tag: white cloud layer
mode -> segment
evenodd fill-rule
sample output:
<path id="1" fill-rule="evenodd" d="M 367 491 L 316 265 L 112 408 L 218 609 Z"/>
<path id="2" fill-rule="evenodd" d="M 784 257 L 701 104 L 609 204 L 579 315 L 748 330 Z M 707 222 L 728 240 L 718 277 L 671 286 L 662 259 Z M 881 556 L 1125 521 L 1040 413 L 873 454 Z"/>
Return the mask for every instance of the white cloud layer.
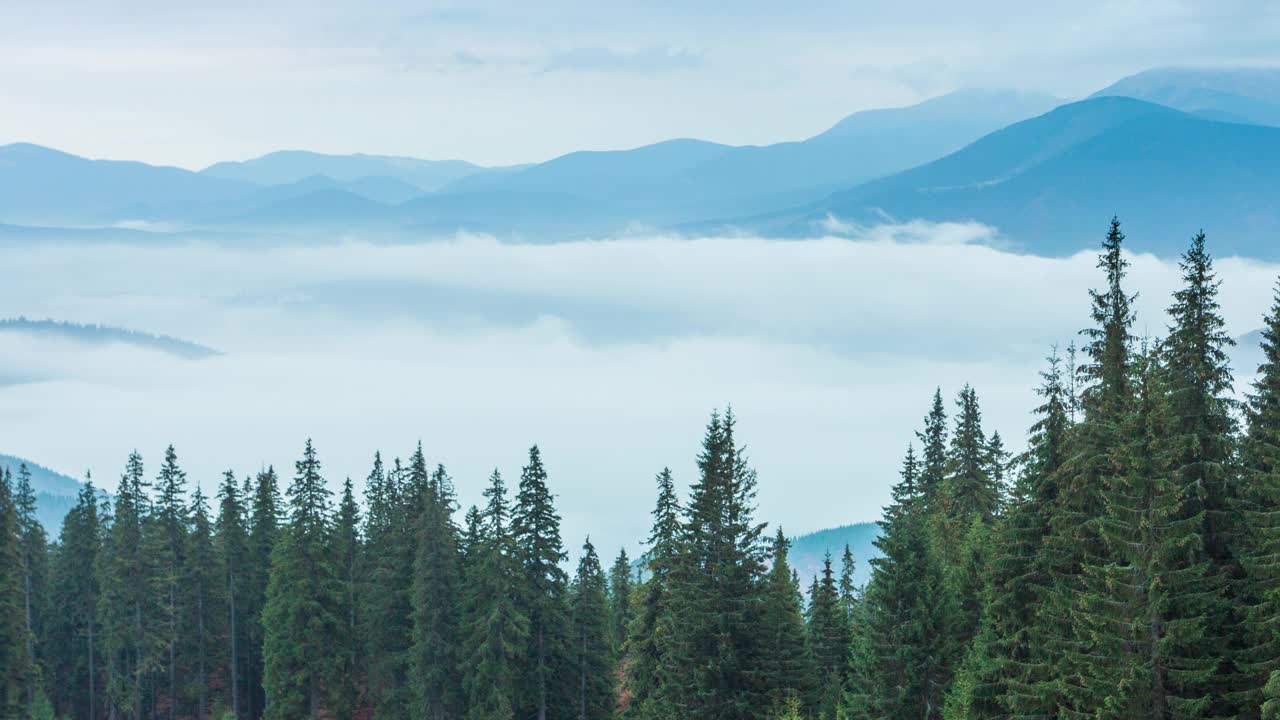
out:
<path id="1" fill-rule="evenodd" d="M 378 245 L 351 241 L 300 247 L 6 245 L 0 252 L 6 278 L 0 289 L 0 314 L 111 324 L 190 339 L 225 353 L 195 362 L 129 346 L 94 346 L 7 334 L 0 347 L 0 449 L 76 474 L 89 467 L 110 486 L 135 446 L 154 464 L 171 441 L 194 479 L 210 489 L 227 466 L 243 474 L 271 462 L 288 475 L 306 437 L 314 437 L 331 483 L 365 476 L 374 450 L 406 457 L 420 438 L 430 459 L 448 465 L 466 502 L 477 502 L 483 480 L 495 464 L 514 481 L 528 445 L 541 444 L 564 518 L 567 546 L 576 547 L 587 532 L 606 549 L 644 536 L 653 496 L 652 475 L 667 464 L 687 483 L 708 412 L 732 402 L 761 480 L 761 517 L 797 532 L 876 517 L 935 384 L 950 396 L 967 380 L 980 391 L 988 426 L 1020 445 L 1043 357 L 1054 342 L 1064 347 L 1087 322 L 1089 288 L 1099 281 L 1093 254 L 1057 259 L 1012 254 L 971 242 L 993 237 L 981 226 L 915 224 L 867 229 L 854 237 L 775 242 L 756 238 L 638 238 L 550 245 L 512 245 L 477 235 L 416 245 Z M 1279 267 L 1229 257 L 1219 261 L 1228 331 L 1238 335 L 1259 327 Z M 1176 262 L 1137 255 L 1130 282 L 1139 293 L 1139 332 L 1162 333 L 1168 296 L 1180 281 Z"/>

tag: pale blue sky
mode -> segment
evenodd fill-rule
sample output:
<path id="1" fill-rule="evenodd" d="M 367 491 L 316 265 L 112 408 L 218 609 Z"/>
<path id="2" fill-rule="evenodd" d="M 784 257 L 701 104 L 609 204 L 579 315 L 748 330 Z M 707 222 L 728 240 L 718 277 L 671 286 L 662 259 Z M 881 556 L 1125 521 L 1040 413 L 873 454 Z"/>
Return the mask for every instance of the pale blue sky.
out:
<path id="1" fill-rule="evenodd" d="M 904 104 L 960 87 L 1004 86 L 1079 97 L 1129 72 L 1165 64 L 1255 64 L 1280 62 L 1280 4 L 1263 0 L 1084 0 L 1068 3 L 914 1 L 902 3 L 817 0 L 803 4 L 753 1 L 620 3 L 559 0 L 537 3 L 485 0 L 466 2 L 229 2 L 205 4 L 129 0 L 104 2 L 1 0 L 0 5 L 0 143 L 27 140 L 97 157 L 129 158 L 194 167 L 285 148 L 463 158 L 486 164 L 538 161 L 573 149 L 629 147 L 671 137 L 692 136 L 733 143 L 764 143 L 810 136 L 857 109 Z"/>

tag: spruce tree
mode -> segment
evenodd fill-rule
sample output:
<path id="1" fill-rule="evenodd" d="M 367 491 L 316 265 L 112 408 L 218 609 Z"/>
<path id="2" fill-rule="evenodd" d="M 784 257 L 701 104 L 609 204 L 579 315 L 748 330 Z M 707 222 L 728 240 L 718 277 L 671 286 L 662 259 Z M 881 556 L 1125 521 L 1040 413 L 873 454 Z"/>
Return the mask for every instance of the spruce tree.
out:
<path id="1" fill-rule="evenodd" d="M 150 615 L 150 633 L 158 640 L 147 663 L 158 671 L 158 681 L 163 688 L 162 714 L 171 720 L 182 714 L 179 705 L 179 649 L 183 638 L 179 635 L 188 629 L 183 621 L 183 575 L 190 520 L 185 496 L 186 474 L 178 465 L 174 448 L 171 444 L 166 450 L 164 459 L 154 485 L 156 493 L 144 540 L 148 560 L 153 566 L 149 574 L 154 601 L 153 611 Z"/>
<path id="2" fill-rule="evenodd" d="M 529 449 L 528 464 L 523 468 L 511 520 L 511 534 L 522 579 L 518 586 L 520 610 L 529 623 L 529 646 L 525 659 L 520 665 L 523 670 L 519 679 L 517 714 L 521 717 L 532 717 L 543 720 L 558 707 L 563 707 L 573 688 L 563 686 L 560 670 L 568 656 L 567 577 L 561 565 L 566 560 L 559 529 L 560 518 L 556 511 L 539 450 L 536 445 Z"/>
<path id="3" fill-rule="evenodd" d="M 1049 530 L 1050 514 L 1058 495 L 1058 473 L 1065 460 L 1066 442 L 1070 427 L 1070 401 L 1057 351 L 1051 353 L 1037 393 L 1041 399 L 1029 432 L 1028 448 L 1020 459 L 1021 472 L 1013 486 L 1006 513 L 992 539 L 991 567 L 987 584 L 988 592 L 982 614 L 982 629 L 985 634 L 970 663 L 972 683 L 971 711 L 978 715 L 1022 717 L 1049 716 L 1053 710 L 1036 689 L 1048 679 L 1048 660 L 1036 634 L 1037 613 L 1050 581 L 1041 553 Z"/>
<path id="4" fill-rule="evenodd" d="M 735 444 L 735 420 L 731 410 L 722 415 L 713 412 L 698 460 L 700 477 L 693 486 L 684 525 L 682 547 L 672 571 L 672 648 L 664 684 L 672 690 L 685 718 L 751 719 L 772 689 L 760 683 L 759 666 L 765 631 L 759 621 L 763 605 L 763 555 L 760 536 L 764 526 L 753 521 L 756 475 L 747 463 L 745 452 Z"/>
<path id="5" fill-rule="evenodd" d="M 669 720 L 676 717 L 673 690 L 667 688 L 664 682 L 672 648 L 670 632 L 673 622 L 671 615 L 671 576 L 681 544 L 681 510 L 670 469 L 664 468 L 656 477 L 658 495 L 652 515 L 652 528 L 646 543 L 647 549 L 643 558 L 648 577 L 637 590 L 638 600 L 635 617 L 628 628 L 622 691 L 626 717 Z"/>
<path id="6" fill-rule="evenodd" d="M 924 428 L 916 434 L 922 448 L 922 454 L 918 482 L 918 491 L 927 505 L 932 504 L 942 488 L 947 472 L 947 420 L 941 390 L 936 388 L 930 409 L 924 420 Z"/>
<path id="7" fill-rule="evenodd" d="M 946 645 L 947 616 L 942 572 L 930 548 L 928 511 L 920 484 L 921 466 L 910 447 L 903 463 L 900 482 L 893 487 L 893 503 L 885 509 L 876 545 L 882 555 L 872 560 L 872 575 L 856 618 L 859 629 L 851 655 L 849 687 L 843 710 L 847 718 L 889 720 L 911 717 L 926 720 L 941 717 L 944 694 L 947 688 Z"/>
<path id="8" fill-rule="evenodd" d="M 24 578 L 22 556 L 22 532 L 13 491 L 11 472 L 4 468 L 0 475 L 0 718 L 17 718 L 26 716 L 29 710 L 29 691 L 35 670 L 28 634 L 25 605 Z"/>
<path id="9" fill-rule="evenodd" d="M 621 658 L 627 637 L 628 628 L 633 618 L 632 597 L 632 569 L 630 560 L 624 547 L 619 552 L 609 571 L 609 592 L 610 640 L 611 650 L 615 658 Z"/>
<path id="10" fill-rule="evenodd" d="M 452 519 L 456 504 L 452 483 L 443 466 L 436 466 L 417 524 L 417 545 L 412 585 L 413 639 L 409 669 L 414 701 L 412 716 L 424 720 L 449 720 L 462 715 L 463 696 L 458 665 L 462 657 L 459 646 L 461 639 L 460 617 L 462 584 L 459 530 Z"/>
<path id="11" fill-rule="evenodd" d="M 249 540 L 249 560 L 245 568 L 246 601 L 245 616 L 247 631 L 246 701 L 248 719 L 255 720 L 263 715 L 266 699 L 264 685 L 264 655 L 263 651 L 265 630 L 263 619 L 274 549 L 280 537 L 283 506 L 279 490 L 278 477 L 273 467 L 269 466 L 256 475 L 251 491 L 246 493 L 246 497 L 251 497 L 251 516 Z"/>
<path id="12" fill-rule="evenodd" d="M 1184 286 L 1176 292 L 1168 312 L 1173 322 L 1164 349 L 1172 426 L 1163 440 L 1172 464 L 1173 486 L 1182 501 L 1177 511 L 1180 552 L 1168 559 L 1182 584 L 1171 596 L 1166 625 L 1182 622 L 1204 634 L 1202 639 L 1183 638 L 1167 679 L 1170 711 L 1185 717 L 1223 717 L 1241 712 L 1243 684 L 1232 653 L 1240 648 L 1240 628 L 1234 607 L 1241 570 L 1233 551 L 1240 533 L 1235 517 L 1238 485 L 1234 470 L 1235 432 L 1231 394 L 1232 380 L 1225 349 L 1235 343 L 1225 332 L 1217 297 L 1219 284 L 1201 231 L 1181 259 Z"/>
<path id="13" fill-rule="evenodd" d="M 570 594 L 570 636 L 569 667 L 574 689 L 573 716 L 579 720 L 605 720 L 612 717 L 614 708 L 612 647 L 605 576 L 594 548 L 589 538 L 585 542 Z"/>
<path id="14" fill-rule="evenodd" d="M 246 692 L 248 684 L 248 628 L 245 614 L 248 606 L 248 588 L 247 579 L 250 559 L 248 530 L 246 526 L 246 508 L 234 473 L 227 469 L 218 494 L 219 510 L 215 526 L 215 548 L 221 573 L 222 593 L 226 600 L 226 613 L 227 642 L 226 653 L 231 714 L 236 718 L 248 716 Z"/>
<path id="15" fill-rule="evenodd" d="M 39 689 L 39 667 L 43 658 L 43 642 L 45 638 L 46 609 L 48 597 L 49 565 L 47 533 L 37 517 L 37 504 L 28 467 L 23 463 L 19 465 L 14 495 L 20 535 L 21 564 L 23 575 L 24 606 L 26 633 L 27 653 L 38 670 L 28 677 L 27 692 L 27 706 L 34 707 Z"/>
<path id="16" fill-rule="evenodd" d="M 366 594 L 362 621 L 366 638 L 370 694 L 378 717 L 386 719 L 408 718 L 413 700 L 409 680 L 410 651 L 413 633 L 411 601 L 415 552 L 415 530 L 430 477 L 420 442 L 406 467 L 395 461 L 392 470 L 370 498 L 368 533 L 366 540 L 369 590 Z M 375 480 L 380 471 L 376 457 L 372 476 Z"/>
<path id="17" fill-rule="evenodd" d="M 102 629 L 102 649 L 108 680 L 105 694 L 107 706 L 120 717 L 138 720 L 144 713 L 144 684 L 149 648 L 157 641 L 149 632 L 148 620 L 157 607 L 150 590 L 154 585 L 150 577 L 150 567 L 143 544 L 147 506 L 142 458 L 136 451 L 131 453 L 116 492 L 113 523 L 106 535 L 99 562 L 101 591 L 98 614 Z"/>
<path id="18" fill-rule="evenodd" d="M 221 570 L 218 566 L 219 558 L 214 545 L 213 526 L 206 497 L 197 484 L 190 507 L 191 526 L 184 558 L 183 579 L 185 602 L 184 622 L 188 625 L 187 660 L 183 669 L 187 677 L 187 684 L 194 686 L 189 694 L 194 696 L 195 717 L 199 720 L 208 718 L 213 700 L 210 696 L 212 679 L 224 664 L 226 643 L 225 610 L 226 598 L 222 591 Z"/>
<path id="19" fill-rule="evenodd" d="M 352 715 L 358 703 L 361 657 L 360 627 L 357 618 L 360 600 L 360 566 L 363 555 L 360 534 L 360 516 L 351 481 L 348 476 L 344 482 L 342 495 L 334 521 L 333 544 L 334 568 L 338 590 L 336 613 L 340 624 L 337 636 L 338 669 L 330 693 L 334 698 L 332 709 L 340 715 Z"/>
<path id="20" fill-rule="evenodd" d="M 1245 607 L 1245 622 L 1242 630 L 1245 646 L 1237 661 L 1248 679 L 1245 684 L 1253 693 L 1247 704 L 1256 707 L 1263 703 L 1263 689 L 1280 666 L 1280 284 L 1276 285 L 1273 303 L 1265 318 L 1261 346 L 1263 358 L 1245 408 L 1247 431 L 1241 443 L 1241 519 L 1246 530 L 1240 542 L 1240 557 L 1247 574 L 1238 598 Z M 1280 710 L 1273 701 L 1271 708 Z M 1280 689 L 1280 679 L 1274 686 Z"/>
<path id="21" fill-rule="evenodd" d="M 1085 585 L 1084 570 L 1087 565 L 1105 562 L 1108 555 L 1099 527 L 1105 512 L 1104 495 L 1108 480 L 1116 474 L 1116 455 L 1121 443 L 1120 428 L 1132 404 L 1131 349 L 1132 304 L 1134 299 L 1123 287 L 1128 265 L 1122 251 L 1124 237 L 1117 219 L 1112 219 L 1097 266 L 1105 272 L 1105 289 L 1091 291 L 1093 327 L 1085 330 L 1084 363 L 1080 368 L 1080 422 L 1070 434 L 1065 462 L 1059 471 L 1058 496 L 1051 513 L 1050 531 L 1041 554 L 1052 582 L 1045 594 L 1036 629 L 1054 665 L 1037 691 L 1043 703 L 1056 705 L 1064 715 L 1095 713 L 1099 700 L 1082 688 L 1080 679 L 1091 671 L 1095 653 L 1090 637 L 1076 632 L 1081 626 L 1075 618 Z"/>
<path id="22" fill-rule="evenodd" d="M 814 682 L 815 669 L 806 644 L 806 631 L 801 602 L 800 590 L 788 561 L 790 542 L 779 527 L 773 541 L 769 569 L 766 579 L 765 604 L 761 623 L 767 631 L 761 651 L 761 674 L 769 691 L 766 706 L 771 712 L 780 712 L 793 701 L 802 702 L 810 698 L 818 686 Z"/>
<path id="23" fill-rule="evenodd" d="M 851 635 L 845 608 L 840 596 L 838 584 L 834 576 L 830 554 L 824 557 L 820 579 L 816 579 L 810 593 L 806 626 L 808 646 L 813 659 L 817 685 L 819 691 L 815 704 L 816 716 L 824 718 L 834 718 L 841 698 L 843 680 L 849 659 Z"/>
<path id="24" fill-rule="evenodd" d="M 524 569 L 518 564 L 510 527 L 510 515 L 505 484 L 496 469 L 484 494 L 487 501 L 485 510 L 469 516 L 469 537 L 466 562 L 464 604 L 463 683 L 467 698 L 467 720 L 513 720 L 515 716 L 518 665 L 528 655 L 529 623 L 518 607 L 516 583 Z"/>
<path id="25" fill-rule="evenodd" d="M 59 712 L 79 718 L 97 718 L 102 704 L 102 662 L 96 608 L 99 592 L 98 575 L 95 571 L 102 538 L 98 493 L 89 477 L 78 492 L 76 503 L 64 519 L 58 545 L 53 558 L 51 606 L 57 610 L 50 615 L 49 668 L 55 681 L 51 685 Z"/>
<path id="26" fill-rule="evenodd" d="M 338 616 L 340 588 L 330 545 L 333 533 L 329 493 L 320 472 L 320 463 L 309 439 L 302 460 L 297 461 L 295 477 L 288 490 L 289 519 L 273 550 L 266 601 L 262 618 L 264 629 L 264 684 L 267 700 L 265 715 L 270 720 L 319 719 L 329 698 L 325 691 L 332 688 L 342 661 L 333 650 L 344 619 Z"/>
<path id="27" fill-rule="evenodd" d="M 848 543 L 844 547 L 841 559 L 841 567 L 839 585 L 839 596 L 846 620 L 852 631 L 852 623 L 855 613 L 860 589 L 854 584 L 854 576 L 856 568 L 855 560 Z"/>

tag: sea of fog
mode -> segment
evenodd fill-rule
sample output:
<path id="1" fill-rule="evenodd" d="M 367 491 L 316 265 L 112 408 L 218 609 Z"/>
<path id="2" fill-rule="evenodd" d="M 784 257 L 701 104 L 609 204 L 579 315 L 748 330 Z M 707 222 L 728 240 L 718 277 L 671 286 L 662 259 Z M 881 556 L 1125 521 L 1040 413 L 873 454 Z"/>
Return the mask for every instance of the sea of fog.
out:
<path id="1" fill-rule="evenodd" d="M 541 446 L 564 521 L 565 546 L 576 549 L 588 532 L 606 556 L 646 535 L 655 473 L 669 465 L 683 483 L 692 480 L 700 437 L 710 411 L 732 403 L 749 456 L 759 472 L 761 518 L 795 533 L 876 517 L 936 385 L 950 398 L 967 381 L 980 393 L 987 427 L 1020 447 L 1044 357 L 1056 343 L 1062 350 L 1088 322 L 1089 288 L 1101 281 L 1094 252 L 1052 259 L 994 250 L 994 231 L 972 224 L 879 226 L 850 237 L 789 241 L 655 236 L 546 245 L 508 244 L 481 235 L 396 246 L 350 240 L 253 248 L 200 243 L 132 245 L 9 243 L 0 248 L 0 315 L 106 324 L 188 339 L 222 352 L 196 360 L 125 344 L 89 345 L 65 339 L 7 333 L 0 346 L 0 449 L 78 476 L 90 468 L 99 483 L 112 489 L 130 450 L 139 449 L 153 468 L 170 442 L 192 478 L 209 491 L 228 467 L 242 475 L 272 463 L 287 477 L 308 436 L 315 441 L 331 487 L 349 475 L 361 486 L 375 450 L 405 458 L 420 440 L 430 461 L 446 463 L 465 505 L 478 502 L 485 477 L 497 466 L 514 485 L 528 446 Z M 1237 258 L 1218 261 L 1228 332 L 1239 336 L 1260 327 L 1280 267 Z M 1180 281 L 1176 258 L 1134 256 L 1130 285 L 1138 294 L 1138 334 L 1163 334 L 1169 295 Z"/>

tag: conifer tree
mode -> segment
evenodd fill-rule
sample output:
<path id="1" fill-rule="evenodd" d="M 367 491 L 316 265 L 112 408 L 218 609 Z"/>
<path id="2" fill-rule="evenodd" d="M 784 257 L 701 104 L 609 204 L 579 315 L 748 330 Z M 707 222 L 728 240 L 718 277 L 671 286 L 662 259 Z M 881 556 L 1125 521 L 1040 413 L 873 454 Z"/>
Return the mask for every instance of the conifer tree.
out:
<path id="1" fill-rule="evenodd" d="M 183 579 L 185 601 L 184 622 L 189 625 L 188 659 L 183 668 L 190 684 L 194 685 L 195 717 L 201 720 L 209 717 L 212 700 L 210 696 L 211 678 L 223 664 L 225 641 L 225 597 L 222 593 L 221 574 L 214 545 L 213 529 L 207 499 L 197 484 L 190 507 L 191 526 L 184 558 Z"/>
<path id="2" fill-rule="evenodd" d="M 1233 550 L 1240 534 L 1235 518 L 1238 490 L 1233 465 L 1236 443 L 1231 393 L 1232 381 L 1225 348 L 1235 343 L 1225 332 L 1217 298 L 1219 286 L 1202 232 L 1196 235 L 1181 261 L 1184 285 L 1176 293 L 1168 312 L 1173 322 L 1164 348 L 1172 426 L 1165 437 L 1175 491 L 1182 500 L 1176 517 L 1187 522 L 1178 526 L 1179 553 L 1170 558 L 1182 587 L 1172 588 L 1167 625 L 1180 621 L 1205 633 L 1200 641 L 1186 637 L 1167 679 L 1170 711 L 1185 716 L 1222 717 L 1240 712 L 1242 681 L 1232 655 L 1240 643 L 1235 605 L 1240 568 Z"/>
<path id="3" fill-rule="evenodd" d="M 420 442 L 405 468 L 397 459 L 379 491 L 375 478 L 381 471 L 377 457 L 371 477 L 375 483 L 370 503 L 367 543 L 369 590 L 366 594 L 362 622 L 365 628 L 370 693 L 374 702 L 377 716 L 385 719 L 408 718 L 413 699 L 409 681 L 410 650 L 412 642 L 412 610 L 411 601 L 415 552 L 415 530 L 430 477 Z"/>
<path id="4" fill-rule="evenodd" d="M 806 644 L 805 623 L 801 605 L 800 589 L 788 561 L 790 542 L 779 527 L 773 541 L 769 571 L 766 580 L 765 605 L 761 624 L 767 631 L 764 645 L 761 649 L 761 674 L 769 691 L 766 707 L 775 713 L 784 710 L 792 701 L 801 702 L 810 698 L 817 687 L 814 682 L 815 669 Z"/>
<path id="5" fill-rule="evenodd" d="M 327 701 L 326 690 L 331 688 L 340 667 L 340 660 L 334 652 L 336 638 L 343 621 L 338 612 L 340 590 L 329 543 L 333 535 L 329 492 L 320 473 L 321 467 L 312 444 L 308 439 L 302 460 L 297 461 L 295 477 L 288 490 L 289 521 L 281 533 L 273 551 L 266 602 L 263 612 L 264 640 L 264 685 L 268 701 L 264 715 L 270 720 L 296 720 L 303 717 L 318 720 Z"/>
<path id="6" fill-rule="evenodd" d="M 215 527 L 216 550 L 219 568 L 222 574 L 222 593 L 226 599 L 227 621 L 227 672 L 230 695 L 230 708 L 234 718 L 247 716 L 248 629 L 246 625 L 246 617 L 248 585 L 247 580 L 250 558 L 248 530 L 246 526 L 246 510 L 240 487 L 232 470 L 227 470 L 219 490 L 219 511 Z"/>
<path id="7" fill-rule="evenodd" d="M 485 511 L 469 513 L 464 604 L 465 634 L 462 663 L 464 686 L 467 698 L 467 720 L 514 720 L 517 673 L 517 666 L 526 655 L 530 624 L 517 605 L 515 582 L 523 573 L 517 562 L 510 527 L 510 515 L 505 484 L 496 468 L 484 493 L 487 502 Z"/>
<path id="8" fill-rule="evenodd" d="M 99 566 L 101 588 L 98 615 L 102 628 L 102 651 L 108 679 L 105 695 L 106 705 L 121 717 L 136 720 L 142 718 L 147 655 L 156 638 L 148 636 L 148 620 L 156 608 L 150 590 L 153 586 L 143 543 L 147 507 L 142 457 L 135 451 L 130 456 L 116 492 L 113 523 L 105 538 Z"/>
<path id="9" fill-rule="evenodd" d="M 246 600 L 245 615 L 248 639 L 246 677 L 247 716 L 252 720 L 262 716 L 265 707 L 264 668 L 264 633 L 263 616 L 274 549 L 280 536 L 283 507 L 278 484 L 278 477 L 273 467 L 269 466 L 256 475 L 252 492 L 246 492 L 246 497 L 251 497 L 251 516 L 249 540 L 249 560 L 245 569 Z"/>
<path id="10" fill-rule="evenodd" d="M 824 557 L 820 579 L 816 579 L 811 589 L 807 615 L 807 641 L 813 659 L 819 693 L 815 703 L 816 716 L 826 718 L 834 718 L 840 699 L 845 671 L 849 661 L 851 635 L 845 610 L 834 575 L 830 554 Z"/>
<path id="11" fill-rule="evenodd" d="M 922 447 L 921 465 L 919 470 L 918 491 L 925 501 L 925 505 L 930 505 L 941 490 L 947 471 L 947 420 L 941 391 L 939 387 L 935 391 L 929 413 L 925 417 L 923 430 L 917 433 L 917 437 Z"/>
<path id="12" fill-rule="evenodd" d="M 570 640 L 569 665 L 575 691 L 573 716 L 580 720 L 604 720 L 613 716 L 614 702 L 612 673 L 613 667 L 606 579 L 593 545 L 589 538 L 585 541 L 570 595 Z"/>
<path id="13" fill-rule="evenodd" d="M 1202 628 L 1167 613 L 1183 591 L 1200 592 L 1188 586 L 1204 569 L 1177 568 L 1190 546 L 1185 545 L 1186 533 L 1194 527 L 1182 514 L 1183 497 L 1172 481 L 1164 439 L 1170 428 L 1167 388 L 1158 356 L 1144 349 L 1131 357 L 1133 396 L 1130 410 L 1118 431 L 1121 441 L 1113 466 L 1116 471 L 1103 492 L 1107 513 L 1099 520 L 1099 532 L 1109 551 L 1103 559 L 1085 563 L 1082 575 L 1083 586 L 1074 615 L 1077 635 L 1086 638 L 1094 656 L 1078 680 L 1082 689 L 1078 694 L 1096 716 L 1121 718 L 1140 715 L 1184 717 L 1185 707 L 1169 695 L 1168 679 L 1181 673 L 1176 657 L 1203 640 Z"/>
<path id="14" fill-rule="evenodd" d="M 1089 672 L 1095 656 L 1090 638 L 1075 631 L 1081 626 L 1074 617 L 1085 582 L 1084 566 L 1103 563 L 1108 555 L 1098 528 L 1105 511 L 1104 492 L 1110 477 L 1115 475 L 1114 463 L 1120 443 L 1119 429 L 1132 403 L 1131 348 L 1132 305 L 1134 298 L 1122 287 L 1129 263 L 1121 252 L 1124 238 L 1118 220 L 1112 219 L 1097 266 L 1105 272 L 1105 289 L 1091 290 L 1093 327 L 1085 330 L 1084 363 L 1080 368 L 1080 421 L 1070 435 L 1066 459 L 1059 473 L 1057 501 L 1052 509 L 1049 533 L 1042 552 L 1046 571 L 1053 580 L 1045 594 L 1036 629 L 1054 666 L 1037 691 L 1044 703 L 1054 703 L 1063 714 L 1093 713 L 1097 703 L 1081 686 L 1079 679 Z"/>
<path id="15" fill-rule="evenodd" d="M 554 507 L 539 449 L 536 445 L 529 449 L 528 464 L 523 468 L 511 520 L 511 534 L 522 579 L 519 584 L 521 613 L 529 622 L 529 647 L 519 680 L 517 714 L 546 720 L 550 708 L 564 707 L 571 690 L 562 684 L 560 670 L 568 656 L 567 577 L 561 565 L 566 558 L 562 545 L 559 527 L 560 519 Z"/>
<path id="16" fill-rule="evenodd" d="M 632 597 L 632 569 L 630 560 L 624 547 L 620 551 L 609 571 L 609 586 L 610 646 L 614 657 L 619 659 L 622 655 L 629 626 L 633 618 Z"/>
<path id="17" fill-rule="evenodd" d="M 0 472 L 0 717 L 17 718 L 25 716 L 29 710 L 28 692 L 35 671 L 28 635 L 26 616 L 22 554 L 22 532 L 13 491 L 11 473 L 7 468 Z"/>
<path id="18" fill-rule="evenodd" d="M 460 612 L 462 586 L 459 530 L 452 519 L 456 503 L 452 483 L 443 466 L 436 466 L 417 524 L 417 545 L 413 577 L 413 641 L 409 671 L 414 698 L 413 717 L 425 720 L 450 720 L 461 716 L 463 697 L 458 665 L 461 658 L 459 645 L 461 641 Z"/>
<path id="19" fill-rule="evenodd" d="M 977 716 L 1049 716 L 1052 711 L 1036 689 L 1048 676 L 1047 659 L 1035 632 L 1037 611 L 1050 580 L 1041 555 L 1049 530 L 1050 514 L 1058 496 L 1058 472 L 1065 460 L 1066 442 L 1070 427 L 1070 399 L 1064 381 L 1060 360 L 1056 352 L 1051 353 L 1037 393 L 1041 399 L 1029 432 L 1028 448 L 1020 459 L 1021 471 L 1013 487 L 1006 514 L 994 535 L 986 602 L 982 612 L 982 636 L 969 663 L 972 693 L 969 709 Z"/>
<path id="20" fill-rule="evenodd" d="M 333 548 L 335 579 L 338 588 L 336 614 L 340 623 L 334 650 L 339 654 L 334 686 L 329 691 L 334 698 L 334 710 L 342 716 L 353 713 L 358 701 L 358 688 L 361 657 L 360 627 L 357 620 L 360 598 L 360 563 L 363 555 L 359 532 L 360 520 L 359 509 L 355 500 L 351 481 L 348 476 L 343 483 L 343 491 L 334 522 Z"/>
<path id="21" fill-rule="evenodd" d="M 698 460 L 700 476 L 692 488 L 682 536 L 682 547 L 672 571 L 672 650 L 664 685 L 675 691 L 675 698 L 685 718 L 715 718 L 726 720 L 753 717 L 771 689 L 759 682 L 758 672 L 765 631 L 758 620 L 763 606 L 763 557 L 760 536 L 764 526 L 753 521 L 756 475 L 747 462 L 744 451 L 735 445 L 735 420 L 731 410 L 722 415 L 713 412 Z"/>
<path id="22" fill-rule="evenodd" d="M 152 582 L 152 591 L 156 600 L 150 617 L 151 625 L 150 634 L 157 638 L 153 653 L 147 663 L 158 670 L 158 680 L 164 687 L 162 714 L 172 720 L 180 714 L 178 689 L 180 633 L 186 629 L 182 615 L 183 575 L 190 519 L 185 498 L 186 473 L 178 466 L 175 449 L 171 445 L 166 448 L 164 460 L 155 481 L 155 497 L 144 541 L 149 561 L 153 566 L 149 576 Z"/>
<path id="23" fill-rule="evenodd" d="M 37 670 L 29 675 L 26 691 L 27 707 L 34 707 L 39 689 L 39 670 L 43 657 L 42 649 L 45 636 L 45 620 L 49 577 L 48 542 L 46 531 L 36 516 L 37 506 L 29 469 L 24 462 L 19 465 L 14 495 L 20 535 L 21 566 L 23 574 L 24 609 L 26 633 L 27 653 Z"/>
<path id="24" fill-rule="evenodd" d="M 851 654 L 849 688 L 843 708 L 846 718 L 891 720 L 910 717 L 927 720 L 940 717 L 948 679 L 945 665 L 947 619 L 942 573 L 931 552 L 924 492 L 920 489 L 921 465 L 909 447 L 902 469 L 900 482 L 893 487 L 893 503 L 886 508 L 881 523 L 882 532 L 875 544 L 883 555 L 872 560 L 872 578 L 865 591 L 857 622 L 860 631 Z"/>
<path id="25" fill-rule="evenodd" d="M 658 492 L 651 531 L 646 543 L 647 548 L 643 560 L 649 576 L 638 589 L 639 598 L 635 616 L 628 630 L 622 695 L 626 700 L 625 716 L 633 718 L 657 718 L 668 720 L 675 717 L 674 693 L 664 685 L 671 649 L 671 575 L 680 550 L 681 534 L 681 510 L 670 469 L 664 468 L 656 477 Z"/>
<path id="26" fill-rule="evenodd" d="M 839 593 L 841 602 L 847 622 L 852 632 L 852 623 L 858 600 L 859 589 L 855 586 L 854 577 L 856 567 L 854 558 L 848 543 L 844 547 L 841 559 L 841 568 L 839 584 Z"/>
<path id="27" fill-rule="evenodd" d="M 54 555 L 51 605 L 58 610 L 50 615 L 50 669 L 56 681 L 51 684 L 59 711 L 80 718 L 96 718 L 102 705 L 102 667 L 96 607 L 99 594 L 98 576 L 95 571 L 102 538 L 97 491 L 88 477 L 78 493 L 76 503 L 64 519 L 57 550 Z"/>
<path id="28" fill-rule="evenodd" d="M 1239 599 L 1245 607 L 1242 634 L 1245 646 L 1237 661 L 1248 679 L 1245 684 L 1253 693 L 1246 702 L 1251 706 L 1262 706 L 1264 687 L 1280 667 L 1280 517 L 1280 284 L 1276 285 L 1273 303 L 1265 318 L 1261 346 L 1263 358 L 1245 408 L 1247 431 L 1241 443 L 1241 479 L 1240 516 L 1246 529 L 1239 548 L 1246 579 L 1241 585 Z M 1280 711 L 1280 707 L 1272 702 L 1273 711 Z M 1274 686 L 1280 690 L 1280 678 Z"/>
<path id="29" fill-rule="evenodd" d="M 966 384 L 956 400 L 957 412 L 955 427 L 946 461 L 946 472 L 943 489 L 946 498 L 945 525 L 949 532 L 955 533 L 947 539 L 956 542 L 975 518 L 989 524 L 999 511 L 1001 487 L 992 475 L 992 452 L 982 427 L 980 410 L 976 392 Z"/>

